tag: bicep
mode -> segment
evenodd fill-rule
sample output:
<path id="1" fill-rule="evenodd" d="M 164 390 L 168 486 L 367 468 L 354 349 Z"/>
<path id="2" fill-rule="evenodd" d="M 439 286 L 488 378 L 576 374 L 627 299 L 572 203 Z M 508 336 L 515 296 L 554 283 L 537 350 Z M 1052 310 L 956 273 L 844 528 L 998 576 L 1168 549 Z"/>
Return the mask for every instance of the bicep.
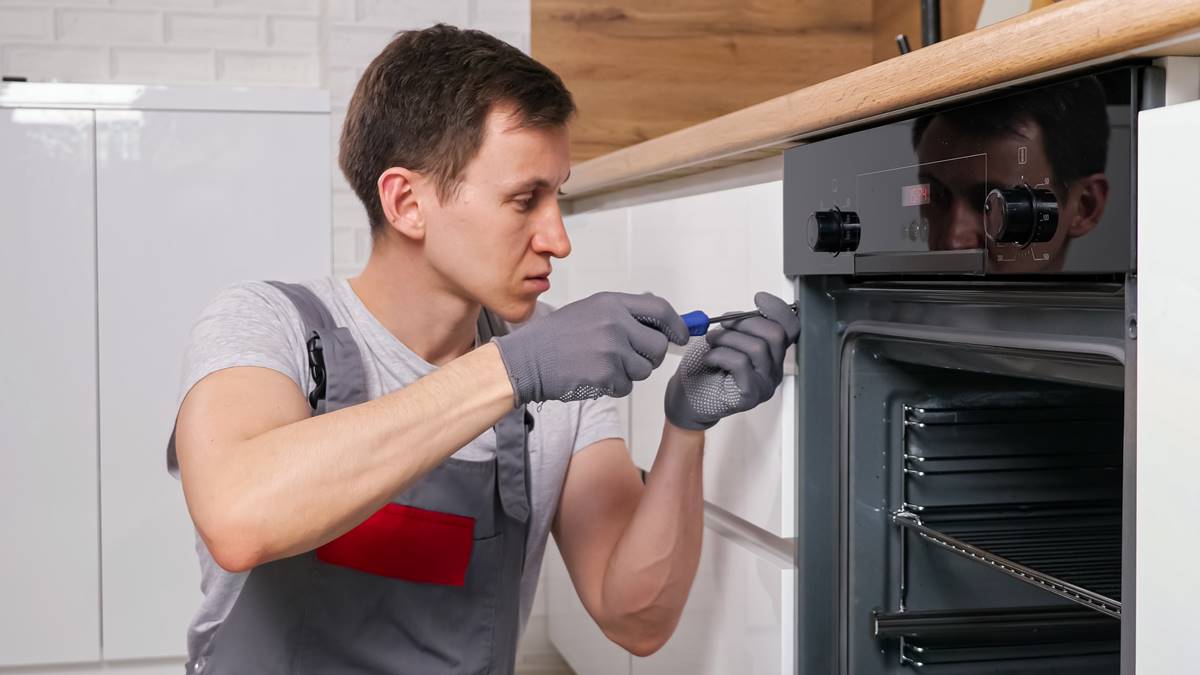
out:
<path id="1" fill-rule="evenodd" d="M 620 538 L 632 518 L 642 494 L 643 484 L 623 440 L 612 438 L 597 442 L 574 454 L 569 466 L 553 527 L 555 539 L 577 592 L 591 615 L 598 619 L 605 570 Z"/>
<path id="2" fill-rule="evenodd" d="M 309 417 L 310 413 L 307 401 L 298 385 L 288 376 L 270 368 L 243 366 L 222 369 L 205 376 L 191 388 L 181 404 L 176 423 L 176 450 L 186 497 L 190 508 L 196 509 L 194 502 L 214 493 L 205 487 L 220 482 L 222 472 L 237 471 L 237 463 L 229 460 L 240 444 L 267 432 Z"/>

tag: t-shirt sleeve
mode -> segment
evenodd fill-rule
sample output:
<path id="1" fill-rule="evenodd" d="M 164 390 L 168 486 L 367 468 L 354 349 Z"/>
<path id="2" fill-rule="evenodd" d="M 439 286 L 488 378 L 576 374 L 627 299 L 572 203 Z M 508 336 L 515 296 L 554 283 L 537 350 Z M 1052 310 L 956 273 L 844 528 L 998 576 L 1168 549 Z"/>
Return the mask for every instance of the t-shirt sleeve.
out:
<path id="1" fill-rule="evenodd" d="M 225 288 L 206 307 L 193 327 L 184 356 L 181 389 L 178 397 L 180 403 L 195 384 L 211 373 L 230 367 L 253 366 L 269 368 L 288 376 L 304 391 L 307 384 L 307 358 L 304 345 L 303 324 L 295 307 L 281 292 L 264 282 L 243 282 Z"/>
<path id="2" fill-rule="evenodd" d="M 611 438 L 625 438 L 625 429 L 617 408 L 618 400 L 607 397 L 603 397 L 593 400 L 585 400 L 580 403 L 580 414 L 578 430 L 573 450 L 573 454 L 599 441 Z"/>

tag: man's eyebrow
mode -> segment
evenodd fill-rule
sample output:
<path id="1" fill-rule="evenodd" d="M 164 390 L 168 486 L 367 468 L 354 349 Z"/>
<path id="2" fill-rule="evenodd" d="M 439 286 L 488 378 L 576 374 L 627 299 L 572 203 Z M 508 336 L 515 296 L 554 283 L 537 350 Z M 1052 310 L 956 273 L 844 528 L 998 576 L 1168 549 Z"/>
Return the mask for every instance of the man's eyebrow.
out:
<path id="1" fill-rule="evenodd" d="M 544 178 L 539 177 L 530 179 L 512 186 L 510 190 L 513 194 L 517 194 L 551 186 L 551 182 Z M 567 180 L 571 174 L 568 172 Z M 558 193 L 562 194 L 560 189 Z"/>
<path id="2" fill-rule="evenodd" d="M 548 186 L 549 182 L 542 178 L 534 178 L 514 185 L 509 188 L 509 191 L 515 194 L 535 190 L 535 189 Z"/>

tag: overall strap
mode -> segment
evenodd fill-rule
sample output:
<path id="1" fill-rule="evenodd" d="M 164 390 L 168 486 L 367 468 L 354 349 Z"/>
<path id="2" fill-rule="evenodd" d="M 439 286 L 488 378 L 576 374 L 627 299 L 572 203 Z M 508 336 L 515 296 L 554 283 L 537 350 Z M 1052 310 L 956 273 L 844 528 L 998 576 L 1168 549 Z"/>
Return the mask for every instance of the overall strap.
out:
<path id="1" fill-rule="evenodd" d="M 527 522 L 530 512 L 527 435 L 532 426 L 533 419 L 528 410 L 523 407 L 502 417 L 494 426 L 497 443 L 497 481 L 502 507 L 507 515 L 521 522 Z M 480 313 L 477 323 L 477 330 L 480 344 L 509 332 L 507 323 L 485 308 Z"/>
<path id="2" fill-rule="evenodd" d="M 308 363 L 314 386 L 307 399 L 314 414 L 321 414 L 366 401 L 367 395 L 365 372 L 359 347 L 347 328 L 339 327 L 324 302 L 306 286 L 272 281 L 267 283 L 279 290 L 294 304 L 305 326 L 306 348 Z"/>

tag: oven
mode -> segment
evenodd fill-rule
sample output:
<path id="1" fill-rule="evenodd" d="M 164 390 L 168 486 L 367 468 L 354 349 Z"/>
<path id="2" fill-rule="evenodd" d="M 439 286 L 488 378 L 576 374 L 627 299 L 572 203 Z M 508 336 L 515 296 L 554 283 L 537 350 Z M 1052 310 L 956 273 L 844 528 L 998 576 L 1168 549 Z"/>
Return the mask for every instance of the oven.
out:
<path id="1" fill-rule="evenodd" d="M 798 345 L 797 663 L 804 674 L 886 675 L 899 673 L 1088 675 L 1132 673 L 1136 327 L 1135 184 L 1136 114 L 1161 99 L 1161 72 L 1137 63 L 996 91 L 880 125 L 810 142 L 784 152 L 784 267 L 794 281 L 804 329 Z"/>

